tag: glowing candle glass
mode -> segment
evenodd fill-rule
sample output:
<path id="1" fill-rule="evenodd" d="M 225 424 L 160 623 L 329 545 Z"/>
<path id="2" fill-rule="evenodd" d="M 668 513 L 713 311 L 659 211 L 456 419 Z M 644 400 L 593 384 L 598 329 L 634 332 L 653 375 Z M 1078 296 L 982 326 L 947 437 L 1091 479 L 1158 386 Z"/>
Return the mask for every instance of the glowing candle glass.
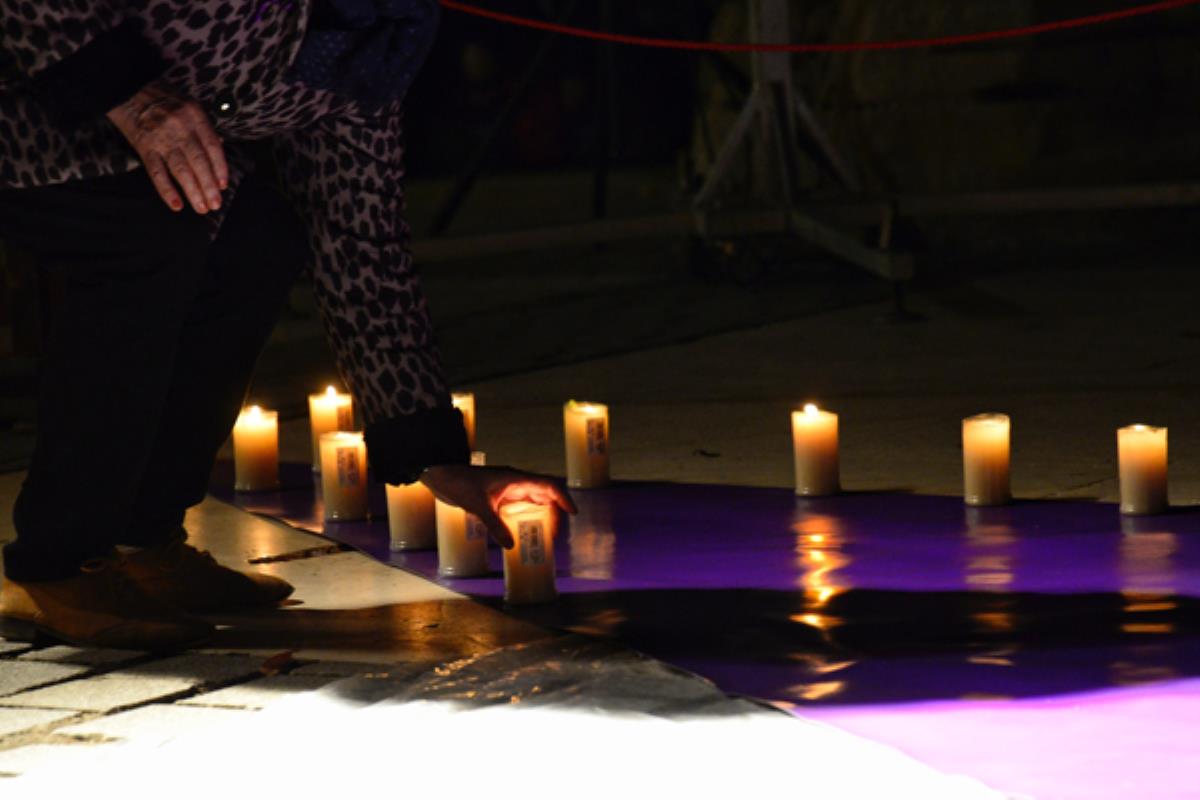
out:
<path id="1" fill-rule="evenodd" d="M 427 487 L 419 481 L 408 485 L 386 485 L 386 491 L 391 551 L 434 549 L 437 545 L 435 507 L 435 497 Z"/>
<path id="2" fill-rule="evenodd" d="M 982 414 L 963 419 L 962 430 L 964 483 L 964 501 L 969 506 L 991 506 L 1007 504 L 1011 500 L 1010 479 L 1010 441 L 1011 425 L 1010 418 L 1003 414 Z"/>
<path id="3" fill-rule="evenodd" d="M 554 544 L 557 521 L 556 507 L 523 502 L 508 504 L 500 508 L 499 514 L 514 539 L 514 546 L 504 551 L 505 602 L 514 605 L 520 605 L 550 602 L 556 598 Z"/>
<path id="4" fill-rule="evenodd" d="M 235 491 L 260 491 L 278 488 L 278 416 L 276 411 L 265 411 L 256 405 L 243 410 L 234 425 L 233 436 L 235 467 Z"/>
<path id="5" fill-rule="evenodd" d="M 806 404 L 803 409 L 792 411 L 792 429 L 795 475 L 795 491 L 798 496 L 819 496 L 837 494 L 840 490 L 840 472 L 838 414 L 821 410 L 813 404 Z"/>
<path id="6" fill-rule="evenodd" d="M 1122 428 L 1117 431 L 1120 492 L 1120 511 L 1124 514 L 1136 515 L 1161 513 L 1168 508 L 1167 428 L 1150 426 L 1138 424 Z"/>
<path id="7" fill-rule="evenodd" d="M 568 485 L 573 488 L 595 488 L 607 485 L 609 481 L 609 414 L 607 405 L 592 403 L 583 403 L 572 400 L 564 405 L 564 421 L 567 479 Z"/>
<path id="8" fill-rule="evenodd" d="M 453 406 L 462 413 L 468 441 L 469 448 L 474 450 L 476 443 L 476 408 L 475 397 L 473 393 L 453 393 L 451 397 Z"/>
<path id="9" fill-rule="evenodd" d="M 321 471 L 320 438 L 325 433 L 341 431 L 352 431 L 354 427 L 353 402 L 351 395 L 339 393 L 331 384 L 324 393 L 308 395 L 312 449 L 313 471 Z"/>
<path id="10" fill-rule="evenodd" d="M 325 521 L 363 520 L 368 517 L 367 472 L 366 448 L 361 432 L 330 432 L 320 436 L 321 480 Z"/>
<path id="11" fill-rule="evenodd" d="M 435 511 L 439 565 L 438 574 L 445 577 L 468 577 L 484 575 L 489 572 L 487 553 L 487 532 L 485 527 L 478 519 L 461 508 L 436 500 Z M 472 466 L 483 466 L 486 460 L 484 452 L 471 452 L 471 462 Z"/>

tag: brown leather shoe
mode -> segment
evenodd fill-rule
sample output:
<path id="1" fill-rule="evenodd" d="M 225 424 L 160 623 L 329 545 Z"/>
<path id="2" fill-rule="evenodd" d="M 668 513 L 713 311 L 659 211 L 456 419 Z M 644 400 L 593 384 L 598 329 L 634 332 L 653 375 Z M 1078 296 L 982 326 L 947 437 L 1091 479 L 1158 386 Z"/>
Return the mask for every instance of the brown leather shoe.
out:
<path id="1" fill-rule="evenodd" d="M 185 531 L 181 529 L 177 537 L 164 544 L 128 553 L 125 557 L 125 572 L 145 592 L 156 599 L 169 603 L 186 612 L 218 612 L 274 605 L 291 595 L 294 589 L 290 583 L 276 577 L 254 572 L 241 572 L 218 564 L 212 556 L 187 544 Z"/>
<path id="2" fill-rule="evenodd" d="M 84 564 L 78 576 L 54 581 L 22 582 L 4 580 L 0 588 L 0 634 L 7 638 L 31 641 L 42 636 L 85 647 L 100 647 L 158 652 L 182 649 L 202 642 L 213 634 L 214 628 L 209 623 L 186 616 L 174 608 L 150 597 L 125 576 L 121 560 L 115 559 L 95 559 Z"/>

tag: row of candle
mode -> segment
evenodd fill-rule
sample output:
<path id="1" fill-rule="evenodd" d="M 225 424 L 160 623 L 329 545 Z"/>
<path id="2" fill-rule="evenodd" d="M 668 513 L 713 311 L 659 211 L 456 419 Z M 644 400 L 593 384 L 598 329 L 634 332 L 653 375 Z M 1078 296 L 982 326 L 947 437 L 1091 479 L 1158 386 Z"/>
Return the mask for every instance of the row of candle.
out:
<path id="1" fill-rule="evenodd" d="M 974 506 L 1004 505 L 1010 501 L 1011 421 L 1006 414 L 980 414 L 962 420 L 964 502 Z M 1138 424 L 1117 431 L 1121 512 L 1127 514 L 1156 514 L 1167 509 L 1167 429 Z M 831 495 L 840 492 L 838 415 L 810 404 L 791 413 L 796 493 L 803 496 Z M 567 482 L 571 488 L 591 488 L 605 486 L 609 480 L 609 413 L 606 405 L 569 401 L 563 406 Z M 344 473 L 365 464 L 365 454 L 357 450 L 355 459 L 348 456 L 348 447 L 361 448 L 361 435 L 357 441 L 335 436 L 325 439 L 331 432 L 344 431 L 352 418 L 351 396 L 338 394 L 331 386 L 324 395 L 309 396 L 315 468 L 326 474 L 326 493 L 344 483 Z M 277 484 L 277 421 L 274 413 L 252 407 L 234 428 L 235 452 L 247 451 L 247 459 L 238 458 L 238 489 L 270 488 Z M 469 443 L 475 448 L 476 410 L 474 394 L 455 393 L 452 402 L 462 411 Z M 352 511 L 343 512 L 335 502 L 332 512 L 353 515 Z M 330 455 L 322 455 L 322 447 L 329 447 Z"/>
<path id="2" fill-rule="evenodd" d="M 571 488 L 597 488 L 608 484 L 610 477 L 608 411 L 606 405 L 570 400 L 563 406 L 567 483 Z M 234 427 L 235 481 L 238 491 L 261 491 L 278 487 L 278 413 L 253 406 L 242 411 Z M 328 473 L 327 465 L 339 466 L 342 471 L 355 468 L 358 462 L 351 459 L 350 452 L 359 440 L 329 434 L 354 433 L 353 398 L 329 386 L 325 393 L 309 395 L 310 426 L 313 472 Z M 451 402 L 462 414 L 469 448 L 474 451 L 476 436 L 476 413 L 475 396 L 471 393 L 453 393 Z"/>
<path id="3" fill-rule="evenodd" d="M 458 578 L 487 575 L 487 529 L 474 515 L 439 500 L 419 481 L 410 485 L 385 485 L 391 549 L 398 551 L 436 548 L 439 555 L 439 575 Z M 366 446 L 361 433 L 353 430 L 353 399 L 330 386 L 324 394 L 309 395 L 313 469 L 320 474 L 325 520 L 331 522 L 367 519 L 368 511 Z M 542 603 L 556 598 L 554 554 L 557 514 L 553 507 L 511 502 L 498 510 L 515 543 L 504 552 L 505 600 L 512 604 Z M 278 414 L 253 405 L 242 412 L 234 426 L 235 488 L 239 491 L 267 491 L 278 487 Z M 599 485 L 608 480 L 606 425 L 585 424 L 574 454 L 568 445 L 568 464 L 575 464 L 576 486 Z M 475 405 L 472 393 L 455 393 L 451 399 L 463 415 L 468 442 L 475 447 Z M 569 403 L 565 416 L 570 443 L 577 404 Z M 471 464 L 484 466 L 485 454 L 472 450 Z"/>
<path id="4" fill-rule="evenodd" d="M 1006 414 L 988 413 L 965 418 L 962 423 L 964 502 L 972 506 L 1004 505 L 1011 501 L 1010 477 L 1011 463 L 1011 420 Z M 1121 513 L 1129 515 L 1159 514 L 1167 510 L 1167 428 L 1138 424 L 1120 428 L 1117 433 Z M 840 492 L 838 416 L 810 404 L 792 413 L 792 424 L 796 494 L 806 496 L 832 495 Z"/>

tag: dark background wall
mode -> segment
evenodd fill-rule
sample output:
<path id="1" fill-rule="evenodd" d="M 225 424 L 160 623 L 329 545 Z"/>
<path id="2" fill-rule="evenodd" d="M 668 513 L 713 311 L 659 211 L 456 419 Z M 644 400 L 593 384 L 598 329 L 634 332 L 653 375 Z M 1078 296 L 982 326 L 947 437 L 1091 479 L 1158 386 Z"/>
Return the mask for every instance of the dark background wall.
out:
<path id="1" fill-rule="evenodd" d="M 925 191 L 1098 184 L 1194 177 L 1200 172 L 1200 46 L 1200 9 L 1183 10 L 1081 30 L 992 44 L 900 52 L 800 56 L 795 61 L 795 77 L 841 147 L 861 166 L 872 187 Z M 500 105 L 509 97 L 543 35 L 447 12 L 440 38 L 408 104 L 413 176 L 451 174 L 480 141 Z M 614 49 L 617 137 L 613 151 L 620 165 L 669 164 L 687 154 L 701 170 L 707 158 L 700 126 L 701 114 L 717 142 L 741 102 L 738 73 L 747 74 L 748 58 L 733 57 L 718 65 L 713 57 L 619 46 Z M 496 170 L 541 170 L 589 165 L 594 160 L 606 118 L 597 77 L 604 68 L 597 43 L 558 40 L 494 152 L 490 167 Z M 849 41 L 917 37 L 1015 26 L 1120 8 L 1129 0 L 808 0 L 791 4 L 795 41 Z M 604 21 L 601 2 L 576 2 L 570 22 L 640 34 L 736 41 L 745 39 L 745 5 L 739 0 L 656 0 L 640 3 L 612 2 L 611 21 Z M 489 6 L 541 18 L 557 18 L 572 3 L 507 0 Z"/>

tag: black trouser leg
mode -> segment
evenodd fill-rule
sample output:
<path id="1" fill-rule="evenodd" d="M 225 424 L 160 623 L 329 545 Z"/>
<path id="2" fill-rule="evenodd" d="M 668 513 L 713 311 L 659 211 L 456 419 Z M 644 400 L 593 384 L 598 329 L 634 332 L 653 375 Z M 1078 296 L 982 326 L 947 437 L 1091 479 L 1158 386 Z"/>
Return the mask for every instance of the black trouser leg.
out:
<path id="1" fill-rule="evenodd" d="M 178 341 L 170 383 L 157 434 L 128 528 L 117 538 L 120 545 L 152 545 L 174 534 L 187 509 L 204 498 L 216 453 L 229 434 L 244 399 L 256 361 L 291 286 L 306 258 L 306 234 L 300 221 L 278 192 L 251 176 L 242 183 L 210 253 L 208 267 L 199 294 L 189 310 Z"/>
<path id="2" fill-rule="evenodd" d="M 181 331 L 203 278 L 209 241 L 207 222 L 191 212 L 172 213 L 155 194 L 141 171 L 127 175 L 0 193 L 0 236 L 33 249 L 42 268 L 58 272 L 63 290 L 40 366 L 38 398 L 38 434 L 29 472 L 13 513 L 18 539 L 5 548 L 5 573 L 14 580 L 46 580 L 74 575 L 83 560 L 107 553 L 129 520 L 161 420 Z"/>

